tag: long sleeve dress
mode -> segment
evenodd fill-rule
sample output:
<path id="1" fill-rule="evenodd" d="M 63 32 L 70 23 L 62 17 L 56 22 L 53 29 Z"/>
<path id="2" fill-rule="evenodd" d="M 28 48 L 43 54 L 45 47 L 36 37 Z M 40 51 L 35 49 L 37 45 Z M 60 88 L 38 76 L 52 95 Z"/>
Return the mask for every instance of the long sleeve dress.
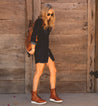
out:
<path id="1" fill-rule="evenodd" d="M 35 58 L 35 64 L 39 62 L 42 63 L 47 63 L 48 61 L 48 56 L 50 56 L 50 57 L 54 62 L 55 59 L 49 47 L 49 35 L 52 29 L 53 28 L 49 28 L 48 26 L 48 28 L 44 30 L 43 25 L 42 27 L 43 21 L 39 16 L 38 18 L 35 22 L 32 34 L 31 39 L 31 43 L 36 45 L 35 48 L 35 54 L 34 52 Z M 36 37 L 38 34 L 38 41 L 36 41 Z"/>

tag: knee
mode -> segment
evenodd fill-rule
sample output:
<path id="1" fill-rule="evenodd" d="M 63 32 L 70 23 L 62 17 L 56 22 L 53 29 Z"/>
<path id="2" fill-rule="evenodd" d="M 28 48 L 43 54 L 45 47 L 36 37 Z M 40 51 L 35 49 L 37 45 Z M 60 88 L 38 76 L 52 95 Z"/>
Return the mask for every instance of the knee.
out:
<path id="1" fill-rule="evenodd" d="M 42 75 L 43 71 L 44 70 L 39 70 L 41 69 L 37 70 L 36 70 L 35 74 L 40 77 Z"/>
<path id="2" fill-rule="evenodd" d="M 57 72 L 56 68 L 52 68 L 54 69 L 51 69 L 51 73 L 55 74 Z"/>

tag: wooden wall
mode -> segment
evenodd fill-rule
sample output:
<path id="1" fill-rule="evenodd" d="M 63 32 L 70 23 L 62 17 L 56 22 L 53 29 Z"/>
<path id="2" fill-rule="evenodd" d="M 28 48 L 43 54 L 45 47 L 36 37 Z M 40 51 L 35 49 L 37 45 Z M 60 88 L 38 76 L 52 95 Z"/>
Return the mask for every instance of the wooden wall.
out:
<path id="1" fill-rule="evenodd" d="M 51 31 L 49 46 L 55 58 L 55 60 L 57 71 L 57 76 L 56 87 L 58 92 L 94 92 L 94 78 L 89 75 L 89 71 L 94 71 L 94 53 L 95 45 L 94 47 L 95 42 L 94 39 L 95 35 L 94 30 L 95 32 L 95 0 L 16 0 L 3 0 L 1 1 L 0 2 L 0 93 L 30 93 L 30 92 L 32 88 L 32 81 L 33 75 L 32 75 L 35 70 L 35 62 L 34 60 L 32 64 L 32 57 L 28 57 L 24 48 L 24 41 L 27 34 L 27 32 L 28 24 L 29 20 L 35 20 L 39 14 L 40 9 L 42 9 L 44 4 L 47 3 L 53 4 L 52 5 L 55 11 L 56 15 L 55 29 Z M 49 79 L 50 75 L 48 67 L 45 66 L 44 71 L 40 79 L 38 90 L 41 92 L 49 92 L 50 84 L 50 83 Z M 96 86 L 98 92 L 98 80 Z M 96 50 L 96 57 L 97 57 L 98 52 Z M 98 70 L 97 65 L 96 66 L 96 70 Z M 97 42 L 97 37 L 96 39 L 96 44 Z M 97 27 L 96 26 L 96 31 L 97 31 Z M 96 38 L 97 36 L 97 32 L 96 33 Z M 96 58 L 96 63 L 97 63 L 97 59 Z M 33 64 L 33 68 L 32 70 L 32 66 Z"/>
<path id="2" fill-rule="evenodd" d="M 24 93 L 25 91 L 25 71 L 24 66 L 25 62 L 24 57 L 24 47 L 25 29 L 25 0 L 0 0 L 0 93 Z"/>

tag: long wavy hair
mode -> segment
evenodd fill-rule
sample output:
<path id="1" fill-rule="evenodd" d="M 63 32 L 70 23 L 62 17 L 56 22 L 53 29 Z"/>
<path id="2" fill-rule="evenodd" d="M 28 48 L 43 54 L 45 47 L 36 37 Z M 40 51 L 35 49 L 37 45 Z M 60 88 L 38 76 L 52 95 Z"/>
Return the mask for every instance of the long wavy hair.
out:
<path id="1" fill-rule="evenodd" d="M 50 27 L 54 28 L 55 26 L 55 13 L 52 7 L 53 13 L 54 15 L 50 17 L 49 21 L 48 23 L 47 16 L 48 12 L 50 8 L 48 6 L 44 6 L 44 7 L 40 12 L 39 18 L 40 16 L 41 20 L 42 18 L 44 22 L 44 27 L 43 25 L 44 29 L 45 29 L 49 28 L 47 27 L 52 28 Z"/>

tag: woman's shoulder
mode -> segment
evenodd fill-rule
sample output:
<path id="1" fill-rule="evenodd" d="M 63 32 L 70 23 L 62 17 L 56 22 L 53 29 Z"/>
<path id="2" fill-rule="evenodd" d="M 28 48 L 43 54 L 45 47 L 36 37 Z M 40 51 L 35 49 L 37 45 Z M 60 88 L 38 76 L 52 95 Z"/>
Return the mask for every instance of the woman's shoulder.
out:
<path id="1" fill-rule="evenodd" d="M 38 17 L 35 22 L 36 23 L 42 25 L 43 21 L 43 19 L 39 17 Z"/>

